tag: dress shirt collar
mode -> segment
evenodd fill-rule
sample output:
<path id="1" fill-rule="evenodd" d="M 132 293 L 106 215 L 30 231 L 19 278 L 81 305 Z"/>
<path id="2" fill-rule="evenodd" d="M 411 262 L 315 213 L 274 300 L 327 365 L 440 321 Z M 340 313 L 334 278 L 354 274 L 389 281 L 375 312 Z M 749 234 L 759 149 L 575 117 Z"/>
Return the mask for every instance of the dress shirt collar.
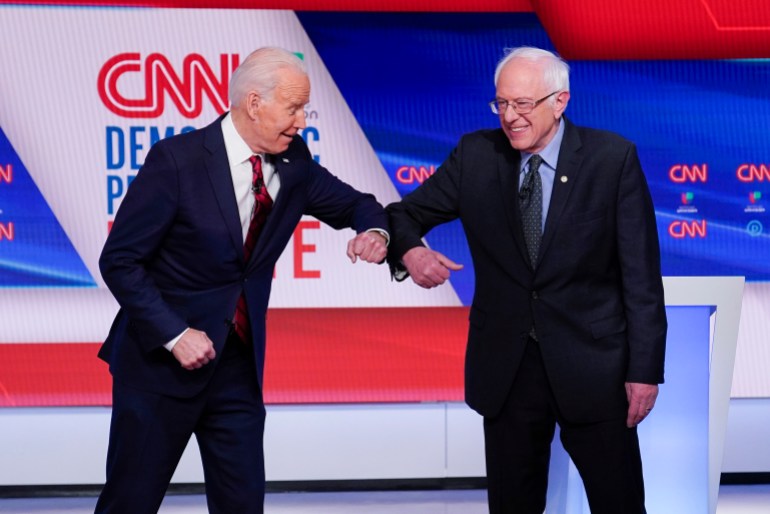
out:
<path id="1" fill-rule="evenodd" d="M 544 163 L 553 170 L 557 170 L 558 157 L 565 130 L 565 123 L 563 118 L 561 118 L 557 132 L 552 139 L 541 152 L 537 153 L 542 157 Z M 521 151 L 521 163 L 520 172 L 523 173 L 527 171 L 527 163 L 532 154 Z"/>
<path id="2" fill-rule="evenodd" d="M 247 161 L 254 154 L 246 143 L 237 131 L 232 120 L 232 114 L 228 112 L 221 124 L 227 154 L 230 167 L 232 168 Z"/>

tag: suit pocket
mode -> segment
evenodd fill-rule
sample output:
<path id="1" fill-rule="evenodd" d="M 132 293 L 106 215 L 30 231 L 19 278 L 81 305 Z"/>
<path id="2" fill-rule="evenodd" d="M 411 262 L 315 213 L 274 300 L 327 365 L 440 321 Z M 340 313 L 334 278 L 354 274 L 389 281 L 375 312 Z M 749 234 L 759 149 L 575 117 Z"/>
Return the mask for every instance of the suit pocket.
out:
<path id="1" fill-rule="evenodd" d="M 594 338 L 598 339 L 621 333 L 625 331 L 627 326 L 626 320 L 623 315 L 616 315 L 611 317 L 595 321 L 590 323 L 591 331 Z"/>
<path id="2" fill-rule="evenodd" d="M 555 240 L 560 241 L 563 254 L 568 261 L 568 265 L 576 269 L 591 270 L 603 269 L 607 266 L 606 257 L 610 251 L 613 236 L 608 217 L 608 211 L 605 207 L 572 214 L 567 218 L 567 222 L 563 224 Z"/>
<path id="3" fill-rule="evenodd" d="M 602 208 L 575 214 L 569 218 L 569 223 L 574 224 L 580 224 L 603 220 L 606 216 L 606 208 Z"/>

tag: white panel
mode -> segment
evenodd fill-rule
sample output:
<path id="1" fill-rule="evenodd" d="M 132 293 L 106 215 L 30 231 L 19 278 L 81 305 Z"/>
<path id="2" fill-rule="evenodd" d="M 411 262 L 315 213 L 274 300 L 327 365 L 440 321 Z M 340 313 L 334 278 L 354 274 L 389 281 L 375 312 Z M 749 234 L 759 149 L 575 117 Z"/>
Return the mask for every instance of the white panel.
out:
<path id="1" fill-rule="evenodd" d="M 766 473 L 770 472 L 770 398 L 760 399 L 733 399 L 730 405 L 722 471 L 730 473 L 744 473 L 755 472 Z"/>
<path id="2" fill-rule="evenodd" d="M 447 464 L 446 477 L 479 477 L 486 476 L 484 446 L 483 418 L 464 403 L 449 403 L 447 407 Z"/>
<path id="3" fill-rule="evenodd" d="M 9 408 L 0 410 L 0 485 L 81 484 L 97 484 L 104 482 L 106 453 L 110 409 L 102 408 Z"/>
<path id="4" fill-rule="evenodd" d="M 716 307 L 715 316 L 709 381 L 709 512 L 713 514 L 716 510 L 720 475 L 722 464 L 732 383 L 744 285 L 744 277 L 664 277 L 665 297 L 666 306 L 683 305 L 703 305 Z"/>
<path id="5" fill-rule="evenodd" d="M 93 343 L 103 341 L 106 337 L 119 306 L 108 289 L 99 288 L 21 288 L 19 289 L 4 289 L 0 295 L 0 343 Z"/>
<path id="6" fill-rule="evenodd" d="M 445 413 L 443 404 L 416 404 L 412 405 L 299 406 L 274 406 L 269 409 L 265 440 L 267 479 L 276 481 L 293 480 L 381 479 L 408 477 L 423 478 L 444 476 L 445 442 L 444 425 Z"/>
<path id="7" fill-rule="evenodd" d="M 484 476 L 483 433 L 480 417 L 462 404 L 445 404 L 317 406 L 269 406 L 266 439 L 267 468 L 268 479 L 277 481 L 338 479 L 475 477 Z M 7 408 L 0 411 L 0 486 L 33 485 L 74 485 L 103 483 L 110 413 L 108 408 Z M 732 400 L 725 450 L 723 472 L 770 472 L 770 439 L 767 435 L 770 424 L 770 399 Z M 203 479 L 196 443 L 191 441 L 173 479 L 174 483 L 201 483 Z"/>
<path id="8" fill-rule="evenodd" d="M 735 373 L 733 378 L 731 395 L 733 398 L 762 397 L 770 396 L 770 344 L 768 344 L 768 323 L 770 323 L 770 282 L 750 282 L 745 284 L 743 297 L 735 365 Z"/>

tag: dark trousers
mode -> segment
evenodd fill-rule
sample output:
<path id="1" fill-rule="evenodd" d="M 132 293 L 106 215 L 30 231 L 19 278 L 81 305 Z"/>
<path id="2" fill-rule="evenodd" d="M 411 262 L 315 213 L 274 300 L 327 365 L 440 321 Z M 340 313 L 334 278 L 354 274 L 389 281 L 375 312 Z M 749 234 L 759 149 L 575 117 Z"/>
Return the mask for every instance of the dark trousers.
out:
<path id="1" fill-rule="evenodd" d="M 545 508 L 551 444 L 555 430 L 555 423 L 559 423 L 562 444 L 572 459 L 582 478 L 592 514 L 645 514 L 642 467 L 636 428 L 626 428 L 626 416 L 592 424 L 576 424 L 567 422 L 559 413 L 545 371 L 538 343 L 530 339 L 511 390 L 502 411 L 497 417 L 484 419 L 489 508 L 490 514 L 542 514 Z"/>
<path id="2" fill-rule="evenodd" d="M 139 390 L 115 380 L 113 386 L 113 407 L 107 463 L 107 480 L 96 506 L 95 513 L 153 514 L 158 511 L 175 469 L 192 434 L 196 436 L 202 459 L 209 512 L 220 514 L 263 514 L 265 478 L 263 453 L 262 449 L 265 413 L 251 349 L 237 339 L 231 338 L 227 341 L 212 379 L 203 392 L 192 398 L 175 398 Z"/>

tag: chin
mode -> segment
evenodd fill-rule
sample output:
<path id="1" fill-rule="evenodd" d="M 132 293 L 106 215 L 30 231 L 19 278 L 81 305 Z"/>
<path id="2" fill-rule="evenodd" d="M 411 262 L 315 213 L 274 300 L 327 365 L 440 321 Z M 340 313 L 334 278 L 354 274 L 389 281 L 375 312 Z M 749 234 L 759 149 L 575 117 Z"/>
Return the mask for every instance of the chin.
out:
<path id="1" fill-rule="evenodd" d="M 281 148 L 281 151 L 284 151 L 288 149 L 293 140 L 293 137 L 283 136 L 285 137 L 281 137 L 276 143 L 276 146 Z"/>
<path id="2" fill-rule="evenodd" d="M 520 151 L 524 150 L 528 147 L 525 142 L 509 137 L 509 142 L 511 146 L 515 149 Z"/>
<path id="3" fill-rule="evenodd" d="M 276 142 L 276 143 L 273 147 L 270 153 L 275 154 L 281 153 L 286 151 L 290 145 L 291 141 L 279 141 L 281 142 Z"/>

